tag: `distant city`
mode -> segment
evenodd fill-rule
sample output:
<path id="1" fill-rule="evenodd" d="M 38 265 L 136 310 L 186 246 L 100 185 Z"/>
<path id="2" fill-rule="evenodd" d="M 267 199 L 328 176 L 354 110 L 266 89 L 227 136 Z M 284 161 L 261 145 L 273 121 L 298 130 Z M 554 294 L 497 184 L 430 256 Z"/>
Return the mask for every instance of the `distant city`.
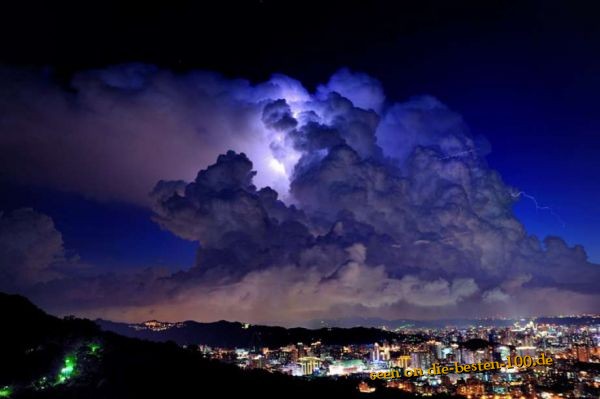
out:
<path id="1" fill-rule="evenodd" d="M 254 346 L 250 347 L 227 348 L 204 345 L 182 345 L 188 348 L 200 351 L 205 357 L 236 365 L 244 369 L 259 369 L 311 379 L 326 378 L 356 379 L 357 389 L 365 393 L 374 392 L 382 386 L 424 396 L 439 394 L 459 395 L 467 398 L 496 399 L 529 398 L 598 398 L 600 394 L 600 320 L 599 316 L 564 316 L 570 320 L 586 320 L 580 324 L 549 324 L 531 320 L 520 320 L 507 327 L 493 327 L 485 326 L 430 328 L 399 328 L 395 330 L 397 338 L 368 344 L 330 345 L 320 341 L 296 343 L 276 348 Z M 433 365 L 451 366 L 456 362 L 469 364 L 490 361 L 505 362 L 508 356 L 529 356 L 536 358 L 542 354 L 552 357 L 553 365 L 548 367 L 518 368 L 503 368 L 499 370 L 474 373 L 439 375 L 371 381 L 369 373 L 398 369 L 401 376 L 404 369 L 427 369 Z M 130 326 L 137 330 L 165 331 L 174 328 L 183 328 L 186 323 L 169 323 L 150 321 Z M 241 328 L 247 329 L 252 326 L 244 323 Z"/>

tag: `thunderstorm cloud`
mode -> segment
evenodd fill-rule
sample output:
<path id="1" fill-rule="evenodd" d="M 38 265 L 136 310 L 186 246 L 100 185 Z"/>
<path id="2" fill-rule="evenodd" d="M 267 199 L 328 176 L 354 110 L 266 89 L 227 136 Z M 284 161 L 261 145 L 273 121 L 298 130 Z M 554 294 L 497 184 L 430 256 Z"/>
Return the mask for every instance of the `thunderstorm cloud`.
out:
<path id="1" fill-rule="evenodd" d="M 519 197 L 485 161 L 490 146 L 484 138 L 472 134 L 461 117 L 432 96 L 416 97 L 402 103 L 389 103 L 378 80 L 343 68 L 312 93 L 296 80 L 280 75 L 260 84 L 228 79 L 206 71 L 178 74 L 145 65 L 126 65 L 76 74 L 67 90 L 34 73 L 6 69 L 0 72 L 0 167 L 5 177 L 80 193 L 94 199 L 124 201 L 151 208 L 154 222 L 181 238 L 199 242 L 196 264 L 176 273 L 153 269 L 114 275 L 81 271 L 76 259 L 65 259 L 61 236 L 48 217 L 26 209 L 0 217 L 1 272 L 11 289 L 27 293 L 55 311 L 130 320 L 153 318 L 210 320 L 231 319 L 291 325 L 317 318 L 376 316 L 388 318 L 501 315 L 514 316 L 593 311 L 599 309 L 598 266 L 590 263 L 582 246 L 569 247 L 561 237 L 538 238 L 529 234 L 511 209 Z"/>

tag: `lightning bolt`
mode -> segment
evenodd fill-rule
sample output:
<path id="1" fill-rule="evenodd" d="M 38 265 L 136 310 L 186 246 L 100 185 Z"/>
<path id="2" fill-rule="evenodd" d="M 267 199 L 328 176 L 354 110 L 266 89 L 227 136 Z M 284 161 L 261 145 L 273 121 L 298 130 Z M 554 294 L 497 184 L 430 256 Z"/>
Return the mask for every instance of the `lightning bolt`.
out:
<path id="1" fill-rule="evenodd" d="M 566 224 L 560 216 L 549 206 L 544 206 L 539 203 L 535 197 L 523 191 L 513 192 L 510 193 L 513 198 L 518 198 L 523 197 L 530 200 L 535 205 L 536 211 L 547 211 L 561 224 L 563 228 L 566 227 Z"/>

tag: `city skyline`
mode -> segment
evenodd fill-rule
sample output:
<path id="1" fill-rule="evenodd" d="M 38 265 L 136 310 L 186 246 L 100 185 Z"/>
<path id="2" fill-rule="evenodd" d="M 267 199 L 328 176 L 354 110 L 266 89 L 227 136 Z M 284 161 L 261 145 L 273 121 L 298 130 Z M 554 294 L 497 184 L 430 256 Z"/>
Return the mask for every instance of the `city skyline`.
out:
<path id="1" fill-rule="evenodd" d="M 480 326 L 433 328 L 398 328 L 390 335 L 371 343 L 362 343 L 365 339 L 359 339 L 354 343 L 336 343 L 336 334 L 326 339 L 318 335 L 310 341 L 294 343 L 290 336 L 287 344 L 280 346 L 268 341 L 246 344 L 224 345 L 202 341 L 202 333 L 196 337 L 185 334 L 188 343 L 180 345 L 201 353 L 208 358 L 235 365 L 243 369 L 260 369 L 310 379 L 327 378 L 337 380 L 349 379 L 356 382 L 361 393 L 372 393 L 385 388 L 418 395 L 457 395 L 462 397 L 500 399 L 541 397 L 546 398 L 572 397 L 593 397 L 599 386 L 596 366 L 600 361 L 598 322 L 586 324 L 573 322 L 562 324 L 525 320 L 502 326 Z M 156 335 L 145 337 L 153 340 L 164 341 L 168 337 L 160 335 L 171 329 L 181 329 L 185 326 L 147 323 L 129 326 L 138 332 L 155 331 Z M 542 359 L 539 364 L 524 365 L 523 359 Z M 109 327 L 110 331 L 123 332 Z"/>

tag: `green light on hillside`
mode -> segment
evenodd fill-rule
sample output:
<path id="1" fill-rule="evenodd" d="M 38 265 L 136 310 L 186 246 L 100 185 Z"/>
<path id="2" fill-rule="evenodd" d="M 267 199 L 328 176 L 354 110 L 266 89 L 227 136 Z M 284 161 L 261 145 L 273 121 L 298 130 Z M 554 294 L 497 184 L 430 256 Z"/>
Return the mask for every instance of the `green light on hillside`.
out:
<path id="1" fill-rule="evenodd" d="M 99 344 L 95 343 L 90 343 L 88 346 L 89 349 L 92 354 L 96 354 L 101 348 L 101 346 Z"/>
<path id="2" fill-rule="evenodd" d="M 71 355 L 67 355 L 69 356 L 66 356 L 64 361 L 64 365 L 61 369 L 58 376 L 58 383 L 63 383 L 73 376 L 75 370 L 76 360 L 75 356 Z"/>
<path id="3" fill-rule="evenodd" d="M 11 396 L 12 394 L 12 388 L 8 386 L 4 386 L 4 387 L 0 389 L 0 398 L 7 398 Z"/>

